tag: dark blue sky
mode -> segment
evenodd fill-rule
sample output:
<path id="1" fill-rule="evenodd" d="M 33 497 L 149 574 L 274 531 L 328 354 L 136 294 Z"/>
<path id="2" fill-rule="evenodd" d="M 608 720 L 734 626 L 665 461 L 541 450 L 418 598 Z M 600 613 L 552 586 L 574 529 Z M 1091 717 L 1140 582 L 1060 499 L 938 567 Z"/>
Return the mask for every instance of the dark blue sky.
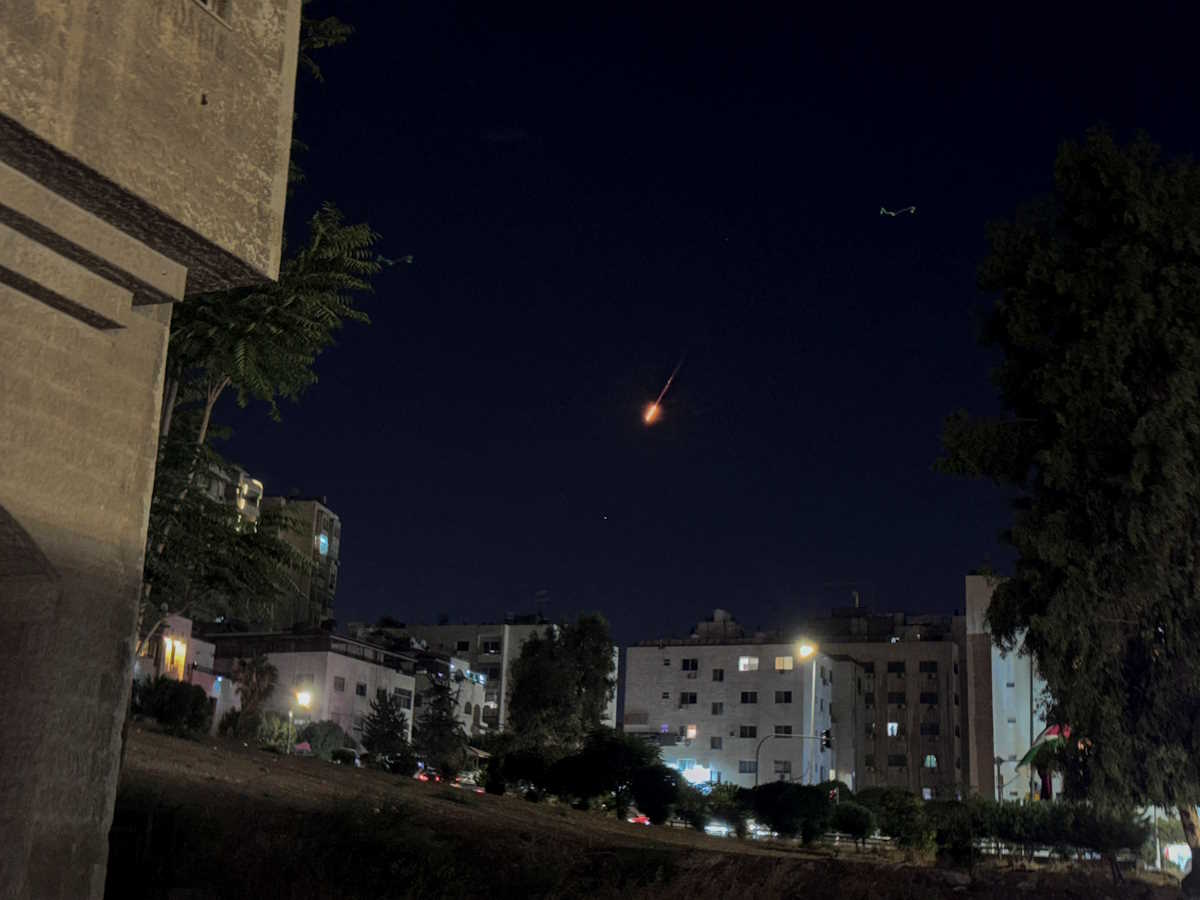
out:
<path id="1" fill-rule="evenodd" d="M 984 299 L 974 287 L 987 223 L 1049 188 L 1057 143 L 1103 121 L 1123 136 L 1141 127 L 1176 154 L 1197 149 L 1193 25 L 1178 16 L 1052 22 L 1022 14 L 991 21 L 856 13 L 853 19 L 708 17 L 683 6 L 677 14 L 580 13 L 572 3 L 532 15 L 487 5 L 355 3 L 339 13 L 359 29 L 350 46 L 321 52 L 327 83 L 300 82 L 298 135 L 311 147 L 299 160 L 309 179 L 289 210 L 293 222 L 327 198 L 382 232 L 385 255 L 415 254 L 415 264 L 386 271 L 367 305 L 374 324 L 350 327 L 318 364 L 319 384 L 276 425 L 260 409 L 224 411 L 237 433 L 225 452 L 265 481 L 269 493 L 325 494 L 344 522 L 338 620 L 393 615 L 407 621 L 490 618 L 531 607 L 535 591 L 549 590 L 552 616 L 599 608 L 623 641 L 679 632 L 716 605 L 752 626 L 776 624 L 845 600 L 853 580 L 875 607 L 924 613 L 962 607 L 962 574 L 987 559 L 1003 569 L 1009 558 L 998 539 L 1008 508 L 996 489 L 933 474 L 942 417 L 957 407 L 994 411 L 988 358 L 975 342 Z M 684 352 L 687 359 L 665 401 L 663 423 L 647 430 L 638 418 Z M 880 217 L 878 208 L 912 205 L 916 216 Z"/>

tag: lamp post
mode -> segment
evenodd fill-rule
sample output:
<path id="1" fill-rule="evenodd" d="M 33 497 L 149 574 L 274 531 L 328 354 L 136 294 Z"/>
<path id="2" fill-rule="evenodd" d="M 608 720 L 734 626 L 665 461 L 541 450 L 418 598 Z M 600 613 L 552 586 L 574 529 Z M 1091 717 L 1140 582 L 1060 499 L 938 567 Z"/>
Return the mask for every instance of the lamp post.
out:
<path id="1" fill-rule="evenodd" d="M 294 752 L 295 738 L 296 736 L 294 726 L 294 709 L 292 704 L 289 704 L 288 717 L 289 715 L 289 739 L 288 754 L 290 755 Z M 311 707 L 312 694 L 308 691 L 299 691 L 294 694 L 295 703 L 303 709 L 307 710 Z"/>

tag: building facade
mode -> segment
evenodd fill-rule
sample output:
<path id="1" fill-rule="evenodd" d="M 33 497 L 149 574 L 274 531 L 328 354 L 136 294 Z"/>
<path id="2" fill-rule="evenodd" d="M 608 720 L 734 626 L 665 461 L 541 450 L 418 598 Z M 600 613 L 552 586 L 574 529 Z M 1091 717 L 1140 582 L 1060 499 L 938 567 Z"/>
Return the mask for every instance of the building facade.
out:
<path id="1" fill-rule="evenodd" d="M 248 0 L 213 9 L 192 0 L 61 0 L 50 2 L 7 3 L 0 17 L 0 317 L 0 627 L 6 649 L 0 664 L 3 680 L 26 700 L 2 713 L 6 740 L 0 748 L 0 896 L 87 899 L 103 894 L 123 721 L 130 690 L 148 513 L 155 464 L 171 306 L 187 296 L 261 282 L 278 276 L 300 23 L 300 0 Z"/>
<path id="2" fill-rule="evenodd" d="M 831 749 L 823 747 L 820 735 L 831 728 L 833 659 L 800 641 L 759 640 L 731 635 L 725 637 L 645 642 L 626 648 L 623 678 L 624 704 L 623 730 L 658 744 L 665 763 L 693 783 L 734 783 L 746 788 L 775 779 L 811 784 L 829 779 L 834 764 Z"/>
<path id="3" fill-rule="evenodd" d="M 1017 765 L 1046 727 L 1044 712 L 1047 690 L 1031 655 L 1023 655 L 1019 648 L 1011 653 L 1002 652 L 994 643 L 986 622 L 986 613 L 999 579 L 982 575 L 968 575 L 965 579 L 968 692 L 968 708 L 972 738 L 969 750 L 969 776 L 971 790 L 983 796 L 1005 800 L 1023 800 L 1035 795 L 1041 790 L 1031 766 Z"/>
<path id="4" fill-rule="evenodd" d="M 450 685 L 450 694 L 454 701 L 457 718 L 466 735 L 474 737 L 486 733 L 489 727 L 483 716 L 486 693 L 486 676 L 472 670 L 467 660 L 442 653 L 415 651 L 416 661 L 416 695 L 414 699 L 414 717 L 419 720 L 429 692 L 435 684 L 446 683 Z"/>
<path id="5" fill-rule="evenodd" d="M 317 626 L 332 618 L 340 564 L 341 521 L 326 504 L 326 498 L 265 497 L 261 508 L 286 516 L 290 525 L 280 534 L 310 565 L 292 572 L 291 579 L 296 589 L 292 608 L 278 609 L 273 625 L 278 628 Z"/>
<path id="6" fill-rule="evenodd" d="M 398 698 L 407 718 L 407 737 L 411 741 L 414 698 L 416 682 L 413 672 L 416 660 L 355 639 L 327 633 L 303 634 L 274 632 L 211 634 L 207 637 L 215 646 L 215 670 L 220 675 L 231 679 L 237 660 L 261 654 L 279 671 L 279 681 L 266 702 L 265 710 L 292 716 L 297 725 L 312 721 L 333 721 L 356 741 L 361 743 L 366 717 L 370 714 L 372 700 L 390 694 Z"/>
<path id="7" fill-rule="evenodd" d="M 264 487 L 262 482 L 252 477 L 243 469 L 235 465 L 214 466 L 210 469 L 204 490 L 207 496 L 216 502 L 229 504 L 237 508 L 240 527 L 253 530 L 257 525 L 263 499 Z"/>
<path id="8" fill-rule="evenodd" d="M 529 621 L 538 617 L 512 617 L 506 623 L 423 625 L 409 625 L 395 629 L 384 629 L 407 635 L 423 643 L 428 650 L 444 652 L 468 661 L 471 670 L 482 674 L 486 680 L 482 720 L 489 730 L 502 730 L 505 724 L 512 665 L 519 656 L 523 644 L 533 635 L 554 627 L 543 621 Z"/>

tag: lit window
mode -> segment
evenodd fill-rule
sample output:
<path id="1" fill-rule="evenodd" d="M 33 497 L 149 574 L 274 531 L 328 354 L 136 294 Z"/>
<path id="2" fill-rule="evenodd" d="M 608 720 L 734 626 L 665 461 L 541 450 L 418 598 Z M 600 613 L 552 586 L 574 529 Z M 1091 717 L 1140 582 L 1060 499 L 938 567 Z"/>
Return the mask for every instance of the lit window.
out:
<path id="1" fill-rule="evenodd" d="M 933 754 L 929 754 L 924 757 L 924 767 L 928 769 L 937 769 L 937 757 Z"/>
<path id="2" fill-rule="evenodd" d="M 693 724 L 686 727 L 686 738 L 689 740 L 695 740 L 697 736 L 697 726 Z"/>
<path id="3" fill-rule="evenodd" d="M 792 656 L 781 656 L 775 657 L 774 664 L 775 670 L 778 672 L 791 671 L 794 667 L 794 661 Z"/>
<path id="4" fill-rule="evenodd" d="M 894 737 L 898 736 L 899 730 L 899 722 L 888 721 L 887 726 L 887 735 L 890 737 Z"/>
<path id="5" fill-rule="evenodd" d="M 740 656 L 738 662 L 738 672 L 747 672 L 758 671 L 759 665 L 759 658 L 752 656 Z"/>
<path id="6" fill-rule="evenodd" d="M 922 799 L 928 801 L 933 799 L 933 788 L 926 787 L 922 789 Z"/>
<path id="7" fill-rule="evenodd" d="M 670 732 L 670 728 L 669 724 L 661 724 L 660 727 L 660 734 L 667 734 Z"/>
<path id="8" fill-rule="evenodd" d="M 329 539 L 327 534 L 321 533 L 318 539 L 318 549 L 321 556 L 325 556 L 328 555 L 329 549 Z"/>

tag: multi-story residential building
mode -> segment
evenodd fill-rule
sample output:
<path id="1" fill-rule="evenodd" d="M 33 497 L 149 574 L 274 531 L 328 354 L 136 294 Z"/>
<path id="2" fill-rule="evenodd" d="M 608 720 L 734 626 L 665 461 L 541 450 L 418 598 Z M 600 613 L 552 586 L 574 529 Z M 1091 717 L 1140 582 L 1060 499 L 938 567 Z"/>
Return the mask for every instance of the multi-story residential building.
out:
<path id="1" fill-rule="evenodd" d="M 243 0 L 213 4 L 186 0 L 62 0 L 51 3 L 6 3 L 0 13 L 0 396 L 0 630 L 8 639 L 0 663 L 4 684 L 20 686 L 23 701 L 0 710 L 5 740 L 0 747 L 0 896 L 81 899 L 103 895 L 123 722 L 134 658 L 134 638 L 162 405 L 171 305 L 190 294 L 208 294 L 273 279 L 279 271 L 302 0 Z"/>
<path id="2" fill-rule="evenodd" d="M 803 627 L 835 661 L 833 730 L 837 778 L 855 790 L 873 786 L 901 787 L 928 798 L 946 798 L 966 794 L 968 763 L 966 758 L 967 736 L 965 641 L 965 620 L 960 616 L 879 614 L 857 607 L 834 610 L 831 616 L 807 621 Z"/>
<path id="3" fill-rule="evenodd" d="M 665 763 L 693 782 L 735 783 L 747 787 L 772 779 L 811 784 L 829 779 L 834 758 L 820 737 L 831 728 L 833 659 L 800 635 L 792 640 L 760 635 L 752 637 L 729 632 L 719 636 L 642 642 L 625 650 L 623 730 L 658 743 Z"/>
<path id="4" fill-rule="evenodd" d="M 163 676 L 199 686 L 208 694 L 213 705 L 213 728 L 214 732 L 224 711 L 237 707 L 237 700 L 232 680 L 217 673 L 214 667 L 215 646 L 193 632 L 193 621 L 183 616 L 171 615 L 142 643 L 134 663 L 133 680 L 151 680 Z"/>
<path id="5" fill-rule="evenodd" d="M 967 697 L 971 739 L 969 747 L 969 783 L 972 791 L 984 796 L 1007 800 L 1025 799 L 1041 791 L 1036 774 L 1030 766 L 1017 765 L 1046 727 L 1043 711 L 1046 695 L 1046 684 L 1038 672 L 1032 656 L 1016 650 L 1010 653 L 1002 652 L 994 643 L 985 618 L 998 578 L 969 574 L 965 579 L 967 664 L 968 687 Z"/>
<path id="6" fill-rule="evenodd" d="M 326 498 L 266 497 L 262 502 L 262 509 L 282 513 L 290 521 L 290 526 L 281 531 L 281 536 L 295 547 L 297 551 L 309 561 L 309 565 L 292 573 L 291 579 L 296 588 L 294 607 L 278 610 L 273 625 L 279 629 L 297 625 L 316 626 L 332 618 L 339 571 L 341 527 L 340 518 L 326 505 Z"/>
<path id="7" fill-rule="evenodd" d="M 502 730 L 505 724 L 512 664 L 518 658 L 522 646 L 531 635 L 555 628 L 538 616 L 509 616 L 504 623 L 413 625 L 384 630 L 406 635 L 423 642 L 427 649 L 448 653 L 468 661 L 472 671 L 481 673 L 486 677 L 484 707 L 482 720 L 490 730 Z"/>
<path id="8" fill-rule="evenodd" d="M 281 632 L 259 633 L 209 633 L 205 636 L 215 647 L 215 671 L 222 676 L 232 677 L 237 660 L 261 654 L 279 671 L 278 685 L 268 698 L 266 709 L 285 715 L 291 714 L 296 722 L 329 720 L 335 722 L 357 741 L 362 740 L 364 720 L 370 713 L 372 699 L 389 694 L 398 697 L 407 717 L 407 736 L 411 740 L 416 659 L 412 656 L 393 652 L 366 642 L 326 632 L 303 634 Z"/>
<path id="9" fill-rule="evenodd" d="M 209 471 L 205 492 L 210 499 L 219 502 L 228 503 L 236 507 L 241 525 L 252 529 L 256 527 L 259 517 L 264 491 L 263 482 L 253 478 L 243 469 L 237 465 L 213 466 Z"/>

